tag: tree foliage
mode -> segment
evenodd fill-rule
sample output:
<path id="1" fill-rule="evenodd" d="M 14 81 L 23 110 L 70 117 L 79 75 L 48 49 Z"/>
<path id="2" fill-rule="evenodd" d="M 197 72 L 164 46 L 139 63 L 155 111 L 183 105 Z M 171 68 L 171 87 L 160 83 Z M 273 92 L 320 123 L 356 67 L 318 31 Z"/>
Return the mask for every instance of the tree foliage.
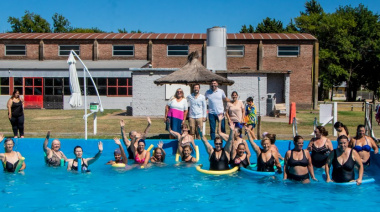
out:
<path id="1" fill-rule="evenodd" d="M 281 33 L 285 31 L 283 25 L 284 24 L 280 21 L 275 20 L 277 19 L 272 19 L 268 17 L 267 18 L 262 21 L 262 22 L 258 24 L 255 30 L 256 33 Z"/>
<path id="2" fill-rule="evenodd" d="M 96 27 L 92 27 L 94 28 L 70 28 L 68 32 L 73 33 L 104 33 L 106 32 Z"/>
<path id="3" fill-rule="evenodd" d="M 25 15 L 20 18 L 13 17 L 9 17 L 7 22 L 11 24 L 12 31 L 10 32 L 19 33 L 42 33 L 51 32 L 49 23 L 39 15 L 37 14 L 32 13 L 28 11 L 25 11 Z"/>
<path id="4" fill-rule="evenodd" d="M 65 33 L 70 31 L 71 27 L 70 28 L 70 23 L 67 18 L 66 19 L 63 15 L 56 13 L 55 13 L 52 18 L 53 20 L 53 30 L 51 30 L 55 33 Z"/>

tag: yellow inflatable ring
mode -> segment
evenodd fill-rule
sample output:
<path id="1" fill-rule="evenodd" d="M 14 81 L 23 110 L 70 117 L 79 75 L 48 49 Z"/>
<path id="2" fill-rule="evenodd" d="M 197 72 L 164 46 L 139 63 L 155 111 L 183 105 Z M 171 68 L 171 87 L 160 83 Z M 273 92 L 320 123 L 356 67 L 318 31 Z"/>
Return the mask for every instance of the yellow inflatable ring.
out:
<path id="1" fill-rule="evenodd" d="M 125 168 L 126 164 L 122 163 L 116 163 L 111 165 L 113 166 L 111 167 L 118 168 Z"/>
<path id="2" fill-rule="evenodd" d="M 238 171 L 239 167 L 237 166 L 236 165 L 233 169 L 220 171 L 208 170 L 206 170 L 202 169 L 203 164 L 199 164 L 201 165 L 196 166 L 196 170 L 200 172 L 205 174 L 216 175 L 225 175 L 233 173 L 237 171 Z"/>

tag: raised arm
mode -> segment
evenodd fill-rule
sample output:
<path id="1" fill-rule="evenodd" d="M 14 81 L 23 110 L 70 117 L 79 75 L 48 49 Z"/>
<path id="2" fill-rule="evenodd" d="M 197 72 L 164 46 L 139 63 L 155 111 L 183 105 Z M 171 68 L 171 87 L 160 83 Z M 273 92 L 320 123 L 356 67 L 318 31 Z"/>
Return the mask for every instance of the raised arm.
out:
<path id="1" fill-rule="evenodd" d="M 334 157 L 334 151 L 332 151 L 329 155 L 326 162 L 325 167 L 326 181 L 327 183 L 332 182 L 331 178 L 330 177 L 330 169 L 332 162 L 332 161 Z"/>
<path id="2" fill-rule="evenodd" d="M 261 151 L 258 145 L 256 144 L 251 136 L 251 133 L 249 133 L 249 128 L 246 126 L 244 126 L 246 132 L 248 132 L 247 135 L 249 141 L 251 145 L 257 156 L 259 156 L 261 152 Z"/>
<path id="3" fill-rule="evenodd" d="M 218 127 L 218 134 L 223 140 L 227 142 L 229 138 L 230 137 L 226 134 L 222 132 L 221 127 L 222 124 L 221 123 L 223 118 L 223 114 L 218 114 L 218 118 L 219 122 Z"/>
<path id="4" fill-rule="evenodd" d="M 131 143 L 130 147 L 133 154 L 134 159 L 136 156 L 135 152 L 136 154 L 136 148 L 135 144 L 137 140 L 137 137 L 135 137 L 131 139 Z"/>
<path id="5" fill-rule="evenodd" d="M 116 143 L 119 147 L 121 154 L 121 155 L 123 159 L 123 163 L 126 164 L 128 163 L 128 158 L 125 153 L 123 146 L 121 144 L 120 140 L 116 137 L 114 137 L 115 145 Z"/>
<path id="6" fill-rule="evenodd" d="M 47 156 L 49 150 L 50 150 L 47 146 L 49 141 L 50 135 L 50 131 L 48 131 L 44 142 L 43 145 L 43 150 Z"/>
<path id="7" fill-rule="evenodd" d="M 230 157 L 233 145 L 234 135 L 234 131 L 235 127 L 233 122 L 230 121 L 229 123 L 230 131 L 229 137 L 227 141 L 225 146 L 225 150 L 228 154 L 226 155 L 229 160 L 230 158 Z M 221 121 L 219 121 L 219 126 L 221 123 Z"/>
<path id="8" fill-rule="evenodd" d="M 122 140 L 124 144 L 127 148 L 131 145 L 131 141 L 126 137 L 125 130 L 125 124 L 124 120 L 120 120 L 121 134 Z"/>
<path id="9" fill-rule="evenodd" d="M 178 139 L 178 149 L 177 150 L 181 157 L 183 157 L 182 152 L 183 154 L 183 150 L 182 143 L 181 139 Z"/>
<path id="10" fill-rule="evenodd" d="M 143 136 L 142 134 L 141 139 L 144 139 L 145 140 L 149 131 L 151 124 L 151 122 L 150 117 L 147 117 L 147 120 L 148 124 L 144 131 Z"/>
<path id="11" fill-rule="evenodd" d="M 180 141 L 181 139 L 181 135 L 177 132 L 173 131 L 170 126 L 170 123 L 169 118 L 166 122 L 167 128 L 169 133 L 173 136 Z"/>
<path id="12" fill-rule="evenodd" d="M 206 137 L 204 136 L 202 130 L 201 132 L 201 128 L 199 125 L 197 126 L 199 134 L 204 145 L 206 150 L 210 157 L 213 152 L 213 148 L 209 143 Z"/>
<path id="13" fill-rule="evenodd" d="M 103 150 L 103 145 L 101 141 L 98 142 L 98 147 L 99 151 L 93 158 L 89 158 L 87 161 L 87 164 L 90 165 L 96 161 L 101 155 Z"/>

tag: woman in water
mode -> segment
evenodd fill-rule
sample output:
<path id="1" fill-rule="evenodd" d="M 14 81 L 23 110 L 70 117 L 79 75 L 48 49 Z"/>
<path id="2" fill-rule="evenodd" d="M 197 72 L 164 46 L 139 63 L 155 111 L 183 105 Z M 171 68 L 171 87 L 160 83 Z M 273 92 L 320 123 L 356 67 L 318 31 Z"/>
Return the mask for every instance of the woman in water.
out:
<path id="1" fill-rule="evenodd" d="M 331 152 L 326 163 L 325 168 L 326 178 L 326 182 L 331 182 L 333 181 L 339 183 L 354 181 L 355 179 L 355 168 L 354 170 L 355 163 L 359 168 L 359 175 L 356 181 L 358 186 L 361 184 L 364 170 L 361 158 L 357 152 L 353 149 L 348 147 L 348 143 L 349 143 L 347 135 L 342 135 L 338 137 L 338 148 Z M 330 174 L 330 168 L 331 164 L 333 165 L 332 179 L 331 181 Z"/>
<path id="2" fill-rule="evenodd" d="M 170 128 L 174 131 L 178 133 L 181 133 L 181 127 L 185 122 L 187 116 L 188 108 L 187 100 L 184 96 L 183 90 L 180 88 L 178 88 L 173 98 L 170 99 L 165 108 L 165 117 L 164 122 L 166 123 L 168 118 L 170 121 Z M 165 129 L 168 130 L 170 129 Z"/>
<path id="3" fill-rule="evenodd" d="M 188 144 L 187 144 L 183 146 L 182 147 L 181 142 L 179 139 L 178 146 L 178 151 L 180 154 L 182 162 L 189 163 L 195 163 L 197 162 L 196 158 L 195 158 L 191 155 L 192 153 L 192 149 L 190 145 Z M 190 137 L 192 137 L 191 135 Z"/>
<path id="4" fill-rule="evenodd" d="M 8 101 L 7 105 L 8 111 L 8 117 L 11 123 L 13 132 L 14 134 L 14 138 L 18 138 L 18 132 L 20 133 L 20 137 L 24 139 L 24 107 L 23 109 L 24 102 L 20 95 L 19 90 L 15 89 L 11 97 Z"/>
<path id="5" fill-rule="evenodd" d="M 215 148 L 212 147 L 205 136 L 203 134 L 201 130 L 200 126 L 198 126 L 198 132 L 199 132 L 207 152 L 209 156 L 210 166 L 210 170 L 218 170 L 216 171 L 225 170 L 229 170 L 229 166 L 228 166 L 230 159 L 231 151 L 232 147 L 232 143 L 234 135 L 234 129 L 235 129 L 234 125 L 231 121 L 230 124 L 230 135 L 226 143 L 225 148 L 222 148 L 223 144 L 223 140 L 219 137 L 214 138 L 214 144 Z M 222 116 L 218 116 L 219 120 L 219 124 L 220 125 Z M 219 126 L 219 130 L 221 127 Z"/>
<path id="6" fill-rule="evenodd" d="M 280 160 L 284 160 L 284 159 L 279 152 L 279 151 L 276 145 L 275 146 L 276 138 L 276 134 L 265 133 L 267 134 L 264 135 L 263 133 L 263 137 L 267 137 L 269 138 L 271 143 L 271 147 L 270 150 L 275 151 L 278 153 L 278 157 Z"/>
<path id="7" fill-rule="evenodd" d="M 378 154 L 378 147 L 375 142 L 371 137 L 365 135 L 365 126 L 363 125 L 358 125 L 357 129 L 357 133 L 355 137 L 351 139 L 350 143 L 350 147 L 356 150 L 360 157 L 361 157 L 363 165 L 368 166 L 370 165 L 370 152 L 372 147 L 373 149 L 375 154 Z"/>
<path id="8" fill-rule="evenodd" d="M 245 115 L 245 110 L 243 102 L 240 100 L 238 100 L 238 93 L 235 91 L 233 91 L 231 95 L 232 99 L 231 102 L 228 102 L 226 108 L 226 116 L 228 120 L 233 122 L 235 125 L 235 127 L 237 127 L 241 129 L 243 128 L 244 119 Z"/>
<path id="9" fill-rule="evenodd" d="M 314 132 L 315 134 L 315 138 L 312 138 L 307 148 L 308 151 L 311 151 L 311 158 L 313 166 L 317 168 L 322 168 L 326 163 L 328 157 L 333 148 L 331 141 L 326 137 L 329 134 L 323 126 L 317 126 Z"/>
<path id="10" fill-rule="evenodd" d="M 128 159 L 126 155 L 123 147 L 119 139 L 120 138 L 114 137 L 115 144 L 119 146 L 119 148 L 114 151 L 114 156 L 115 160 L 110 160 L 110 161 L 105 164 L 107 165 L 120 164 L 122 163 L 126 165 L 128 164 Z"/>
<path id="11" fill-rule="evenodd" d="M 248 163 L 250 162 L 250 158 L 251 154 L 247 143 L 244 139 L 241 138 L 242 133 L 242 129 L 237 127 L 235 127 L 234 128 L 234 133 L 232 145 L 232 151 L 237 149 L 239 144 L 243 143 L 245 148 L 245 153 L 246 151 Z M 229 135 L 226 134 L 221 131 L 221 126 L 220 124 L 218 130 L 218 134 L 222 139 L 222 140 L 226 141 L 229 139 Z M 219 114 L 218 117 L 219 121 L 223 119 L 223 114 Z M 230 121 L 230 123 L 234 124 L 234 126 L 236 126 L 233 122 Z M 233 159 L 235 158 L 232 154 L 231 157 Z M 246 128 L 247 130 L 249 129 L 247 128 Z"/>
<path id="12" fill-rule="evenodd" d="M 4 171 L 7 172 L 11 172 L 11 173 L 15 172 L 17 166 L 22 156 L 19 152 L 13 151 L 14 143 L 13 139 L 12 138 L 8 138 L 4 141 L 4 145 L 5 153 L 0 153 L 0 160 L 1 160 L 4 167 Z M 24 161 L 19 171 L 21 171 L 25 169 L 26 167 L 26 165 Z M 4 139 L 3 134 L 0 134 L 0 144 L 3 139 Z"/>
<path id="13" fill-rule="evenodd" d="M 68 160 L 67 158 L 62 151 L 60 151 L 61 144 L 59 140 L 57 139 L 52 140 L 51 149 L 47 146 L 49 141 L 50 135 L 50 131 L 48 131 L 46 137 L 46 138 L 43 144 L 43 149 L 46 156 L 46 164 L 50 166 L 57 167 L 61 166 L 61 160 L 63 160 L 63 165 Z"/>
<path id="14" fill-rule="evenodd" d="M 149 153 L 146 149 L 145 151 L 145 142 L 143 139 L 139 139 L 137 143 L 137 149 L 135 149 L 134 141 L 132 141 L 131 148 L 132 152 L 134 152 L 134 159 L 136 164 L 140 164 L 142 167 L 142 168 L 146 166 L 149 162 L 150 158 L 150 151 Z"/>
<path id="15" fill-rule="evenodd" d="M 272 143 L 271 145 L 271 141 L 268 137 L 264 137 L 261 141 L 261 146 L 264 148 L 260 148 L 254 141 L 250 134 L 248 134 L 249 141 L 251 145 L 257 156 L 257 171 L 268 172 L 274 172 L 274 166 L 278 167 L 277 168 L 278 173 L 281 173 L 282 171 L 278 156 L 278 152 L 271 149 Z M 246 125 L 245 128 L 247 128 Z"/>
<path id="16" fill-rule="evenodd" d="M 231 159 L 230 163 L 232 167 L 238 166 L 241 166 L 245 168 L 250 165 L 249 159 L 247 154 L 246 153 L 246 147 L 244 143 L 240 143 L 235 150 L 233 148 L 231 156 L 232 160 Z"/>
<path id="17" fill-rule="evenodd" d="M 165 158 L 166 154 L 163 148 L 162 149 L 163 145 L 163 142 L 161 141 L 160 140 L 157 146 L 154 150 L 154 151 L 153 155 L 150 160 L 151 160 L 152 163 L 164 163 Z"/>
<path id="18" fill-rule="evenodd" d="M 335 130 L 338 132 L 338 137 L 342 135 L 344 135 L 348 137 L 349 139 L 349 132 L 347 128 L 344 124 L 340 122 L 336 122 L 334 125 Z"/>
<path id="19" fill-rule="evenodd" d="M 78 161 L 80 158 L 81 162 L 81 172 L 91 172 L 88 170 L 88 166 L 95 162 L 101 156 L 103 149 L 103 145 L 101 141 L 98 142 L 98 146 L 99 152 L 92 158 L 82 158 L 83 154 L 83 150 L 82 147 L 78 146 L 77 145 L 74 149 L 75 159 L 68 159 L 68 163 L 67 170 L 78 171 Z"/>
<path id="20" fill-rule="evenodd" d="M 169 121 L 167 123 L 168 130 L 171 135 L 178 140 L 178 145 L 182 146 L 183 147 L 187 145 L 192 145 L 193 149 L 195 149 L 195 145 L 193 135 L 192 137 L 189 133 L 189 129 L 187 124 L 183 124 L 182 127 L 182 134 L 178 133 L 177 132 L 172 130 L 170 126 Z"/>
<path id="21" fill-rule="evenodd" d="M 304 142 L 302 136 L 296 135 L 293 140 L 294 144 L 294 149 L 286 152 L 284 163 L 285 161 L 284 168 L 284 172 L 283 178 L 284 180 L 288 179 L 305 183 L 310 183 L 310 174 L 313 180 L 317 181 L 314 175 L 313 165 L 312 165 L 310 153 L 306 150 L 302 150 Z"/>

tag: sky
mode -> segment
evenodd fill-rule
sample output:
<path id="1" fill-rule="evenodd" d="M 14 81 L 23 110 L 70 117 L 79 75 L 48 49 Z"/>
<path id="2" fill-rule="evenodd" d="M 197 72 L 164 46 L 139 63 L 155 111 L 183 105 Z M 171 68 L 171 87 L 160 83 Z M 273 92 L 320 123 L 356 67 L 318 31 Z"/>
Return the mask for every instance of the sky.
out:
<path id="1" fill-rule="evenodd" d="M 0 15 L 0 33 L 6 32 L 11 30 L 10 24 L 7 21 L 9 16 L 19 18 L 24 15 L 25 9 L 40 15 L 44 18 L 52 25 L 52 17 L 54 13 L 59 13 L 68 19 L 73 27 L 79 27 L 88 28 L 95 27 L 108 32 L 117 32 L 117 30 L 125 28 L 127 31 L 136 30 L 140 30 L 144 32 L 165 33 L 206 33 L 207 29 L 216 26 L 222 26 L 226 27 L 228 33 L 238 33 L 243 24 L 255 26 L 267 17 L 274 18 L 283 22 L 285 26 L 289 23 L 291 19 L 299 16 L 300 12 L 305 10 L 304 5 L 307 0 L 189 0 L 72 0 L 1 0 Z M 320 0 L 319 2 L 324 10 L 329 13 L 333 12 L 341 5 L 350 5 L 355 7 L 362 3 L 375 13 L 380 13 L 380 1 L 376 0 Z"/>

